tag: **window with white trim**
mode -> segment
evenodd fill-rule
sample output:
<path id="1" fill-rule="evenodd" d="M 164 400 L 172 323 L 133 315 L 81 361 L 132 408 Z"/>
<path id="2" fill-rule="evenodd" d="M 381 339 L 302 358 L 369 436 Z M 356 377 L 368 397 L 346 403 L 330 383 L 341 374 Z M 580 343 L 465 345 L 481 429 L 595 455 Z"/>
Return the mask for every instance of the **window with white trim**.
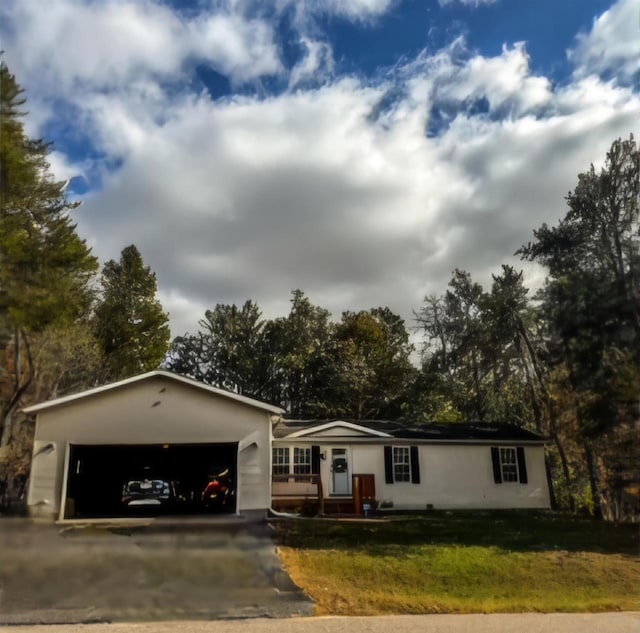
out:
<path id="1" fill-rule="evenodd" d="M 502 479 L 503 482 L 519 482 L 518 471 L 518 465 L 516 448 L 512 447 L 500 447 L 500 464 Z"/>
<path id="2" fill-rule="evenodd" d="M 272 474 L 289 474 L 290 466 L 289 447 L 272 447 Z"/>
<path id="3" fill-rule="evenodd" d="M 409 447 L 401 447 L 393 446 L 393 476 L 394 482 L 411 482 L 411 472 L 410 451 Z"/>
<path id="4" fill-rule="evenodd" d="M 311 474 L 311 448 L 305 448 L 293 447 L 293 470 L 294 474 Z"/>

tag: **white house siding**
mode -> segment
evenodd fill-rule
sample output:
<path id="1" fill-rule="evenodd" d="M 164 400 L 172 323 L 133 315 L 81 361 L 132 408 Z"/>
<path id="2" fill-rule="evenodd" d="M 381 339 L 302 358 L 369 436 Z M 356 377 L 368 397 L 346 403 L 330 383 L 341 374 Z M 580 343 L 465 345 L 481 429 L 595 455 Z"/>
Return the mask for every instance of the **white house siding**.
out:
<path id="1" fill-rule="evenodd" d="M 375 474 L 376 498 L 380 501 L 393 501 L 393 509 L 405 510 L 414 509 L 427 509 L 427 503 L 435 509 L 486 509 L 519 508 L 548 508 L 550 503 L 544 459 L 544 447 L 540 445 L 524 445 L 528 484 L 506 482 L 497 485 L 494 481 L 491 452 L 491 444 L 449 444 L 443 443 L 419 444 L 415 441 L 386 440 L 381 438 L 374 443 L 366 443 L 356 440 L 332 438 L 328 441 L 327 435 L 286 440 L 274 440 L 274 446 L 288 447 L 319 445 L 321 453 L 330 456 L 332 447 L 347 447 L 351 474 Z M 384 445 L 405 446 L 418 446 L 420 474 L 420 483 L 401 482 L 390 484 L 385 484 Z M 330 496 L 332 477 L 330 459 L 320 461 L 320 471 L 325 495 Z M 516 446 L 519 444 L 500 442 L 504 446 Z"/>
<path id="2" fill-rule="evenodd" d="M 36 516 L 58 514 L 62 490 L 67 444 L 103 445 L 116 444 L 240 443 L 251 436 L 251 444 L 238 452 L 238 510 L 260 510 L 270 507 L 270 451 L 271 425 L 269 412 L 160 376 L 156 376 L 38 412 L 28 503 L 31 513 Z M 39 449 L 51 443 L 56 449 L 38 453 Z"/>
<path id="3" fill-rule="evenodd" d="M 406 482 L 385 484 L 383 445 L 352 445 L 353 473 L 375 473 L 376 495 L 379 501 L 392 500 L 394 509 L 426 509 L 428 503 L 435 509 L 540 508 L 549 507 L 549 495 L 544 460 L 544 447 L 539 445 L 529 445 L 524 448 L 528 483 L 494 483 L 490 445 L 458 444 L 418 444 L 420 472 L 420 484 Z M 403 447 L 413 444 L 409 440 Z"/>

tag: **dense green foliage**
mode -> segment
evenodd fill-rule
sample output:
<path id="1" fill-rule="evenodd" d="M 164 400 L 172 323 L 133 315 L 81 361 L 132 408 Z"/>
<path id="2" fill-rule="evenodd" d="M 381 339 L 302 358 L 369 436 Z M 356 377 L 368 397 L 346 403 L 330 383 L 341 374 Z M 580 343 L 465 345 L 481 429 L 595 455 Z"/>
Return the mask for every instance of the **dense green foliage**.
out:
<path id="1" fill-rule="evenodd" d="M 256 304 L 249 300 L 241 307 L 219 304 L 211 311 L 207 311 L 197 334 L 176 337 L 166 367 L 212 385 L 273 402 L 285 407 L 292 415 L 307 417 L 342 416 L 360 419 L 364 417 L 396 417 L 400 414 L 402 398 L 416 371 L 409 360 L 412 349 L 404 321 L 385 307 L 357 313 L 345 312 L 340 323 L 332 322 L 328 311 L 313 305 L 300 290 L 292 291 L 291 308 L 289 316 L 264 321 Z"/>
<path id="2" fill-rule="evenodd" d="M 400 416 L 407 389 L 415 378 L 416 372 L 410 362 L 410 356 L 413 350 L 404 321 L 387 308 L 374 308 L 368 311 L 343 313 L 341 322 L 336 325 L 334 333 L 337 356 L 337 399 L 346 415 L 357 419 L 378 417 L 382 415 L 396 418 Z"/>

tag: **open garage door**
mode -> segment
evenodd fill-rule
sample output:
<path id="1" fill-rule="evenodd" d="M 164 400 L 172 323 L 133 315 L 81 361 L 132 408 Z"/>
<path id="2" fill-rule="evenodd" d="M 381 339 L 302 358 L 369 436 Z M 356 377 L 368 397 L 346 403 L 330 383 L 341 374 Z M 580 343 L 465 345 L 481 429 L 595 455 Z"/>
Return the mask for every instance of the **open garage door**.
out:
<path id="1" fill-rule="evenodd" d="M 236 513 L 237 443 L 226 444 L 114 445 L 70 445 L 64 518 L 100 518 L 181 514 Z"/>

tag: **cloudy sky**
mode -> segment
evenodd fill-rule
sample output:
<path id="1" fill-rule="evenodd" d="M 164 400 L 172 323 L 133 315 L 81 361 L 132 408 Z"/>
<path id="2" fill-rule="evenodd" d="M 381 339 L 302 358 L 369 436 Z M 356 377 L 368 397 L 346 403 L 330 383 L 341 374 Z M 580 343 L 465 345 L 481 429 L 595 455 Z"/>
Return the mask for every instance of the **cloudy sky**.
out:
<path id="1" fill-rule="evenodd" d="M 102 260 L 117 258 L 124 247 L 134 242 L 158 277 L 161 302 L 171 314 L 173 334 L 194 331 L 206 308 L 253 298 L 269 318 L 288 313 L 290 291 L 297 288 L 338 317 L 343 310 L 386 305 L 409 320 L 426 294 L 443 292 L 454 267 L 465 268 L 485 284 L 504 261 L 514 263 L 513 253 L 542 222 L 555 223 L 566 212 L 563 198 L 590 163 L 600 164 L 613 139 L 640 131 L 640 2 L 634 0 L 292 0 L 4 0 L 0 9 L 2 47 L 5 60 L 29 98 L 28 132 L 55 142 L 51 163 L 59 178 L 73 178 L 70 191 L 84 201 L 76 214 L 78 229 Z M 537 270 L 523 265 L 531 279 Z"/>

